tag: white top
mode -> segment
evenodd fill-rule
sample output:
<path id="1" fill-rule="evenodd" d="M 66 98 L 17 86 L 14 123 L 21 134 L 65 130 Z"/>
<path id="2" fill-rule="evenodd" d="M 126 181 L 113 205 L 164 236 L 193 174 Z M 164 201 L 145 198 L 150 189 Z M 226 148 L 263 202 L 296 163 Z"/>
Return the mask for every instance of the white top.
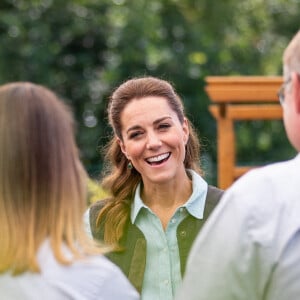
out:
<path id="1" fill-rule="evenodd" d="M 38 252 L 38 259 L 42 273 L 26 273 L 14 277 L 7 273 L 0 275 L 0 298 L 7 300 L 16 300 L 20 299 L 25 300 L 89 300 L 95 299 L 124 300 L 132 300 L 139 299 L 139 295 L 124 276 L 120 269 L 102 255 L 91 256 L 84 260 L 79 261 L 67 266 L 59 264 L 54 257 L 48 241 L 45 241 Z"/>
<path id="2" fill-rule="evenodd" d="M 189 258 L 183 284 L 176 299 L 219 300 L 253 300 L 285 300 L 300 300 L 300 154 L 292 160 L 276 164 L 250 171 L 233 185 L 226 193 L 204 226 L 193 247 Z"/>

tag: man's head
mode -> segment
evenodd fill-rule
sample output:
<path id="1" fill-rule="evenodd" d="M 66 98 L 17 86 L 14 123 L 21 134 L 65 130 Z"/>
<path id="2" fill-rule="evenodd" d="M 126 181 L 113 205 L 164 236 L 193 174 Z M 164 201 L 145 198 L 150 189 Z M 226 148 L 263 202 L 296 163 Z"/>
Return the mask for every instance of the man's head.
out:
<path id="1" fill-rule="evenodd" d="M 285 50 L 283 56 L 283 66 L 285 86 L 283 108 L 283 118 L 286 131 L 288 137 L 291 143 L 296 149 L 300 153 L 300 31 L 299 31 L 293 38 Z"/>

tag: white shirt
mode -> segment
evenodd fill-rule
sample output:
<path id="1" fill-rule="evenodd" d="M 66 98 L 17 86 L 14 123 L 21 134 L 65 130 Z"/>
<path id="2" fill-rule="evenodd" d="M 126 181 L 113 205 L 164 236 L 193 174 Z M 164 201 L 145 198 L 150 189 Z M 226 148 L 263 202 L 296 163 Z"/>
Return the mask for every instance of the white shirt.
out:
<path id="1" fill-rule="evenodd" d="M 300 300 L 300 153 L 292 160 L 275 164 L 250 171 L 240 179 L 225 193 L 220 203 L 212 213 L 196 240 L 189 257 L 183 284 L 176 299 L 193 300 L 233 300 L 237 299 L 254 300 Z"/>
<path id="2" fill-rule="evenodd" d="M 38 255 L 38 259 L 42 273 L 31 273 L 27 272 L 18 276 L 12 276 L 7 273 L 0 275 L 0 298 L 4 300 L 73 300 L 90 300 L 94 299 L 125 300 L 134 300 L 139 299 L 138 294 L 118 268 L 102 255 L 91 256 L 84 260 L 77 261 L 72 264 L 67 266 L 59 264 L 54 257 L 48 241 L 45 241 L 39 250 Z"/>

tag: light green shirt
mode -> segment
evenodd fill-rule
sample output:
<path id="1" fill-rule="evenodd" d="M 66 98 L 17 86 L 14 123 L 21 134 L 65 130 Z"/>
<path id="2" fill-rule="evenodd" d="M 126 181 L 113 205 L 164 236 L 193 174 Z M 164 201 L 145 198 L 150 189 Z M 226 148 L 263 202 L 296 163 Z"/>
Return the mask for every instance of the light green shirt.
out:
<path id="1" fill-rule="evenodd" d="M 180 260 L 176 234 L 177 228 L 183 219 L 189 214 L 199 219 L 203 218 L 206 197 L 208 185 L 202 177 L 192 170 L 188 170 L 192 177 L 192 181 L 193 193 L 185 204 L 178 208 L 170 220 L 165 232 L 158 217 L 143 202 L 140 196 L 141 184 L 137 187 L 131 211 L 131 220 L 143 233 L 147 242 L 146 265 L 144 276 L 141 299 L 144 300 L 172 300 L 177 289 L 181 282 Z"/>

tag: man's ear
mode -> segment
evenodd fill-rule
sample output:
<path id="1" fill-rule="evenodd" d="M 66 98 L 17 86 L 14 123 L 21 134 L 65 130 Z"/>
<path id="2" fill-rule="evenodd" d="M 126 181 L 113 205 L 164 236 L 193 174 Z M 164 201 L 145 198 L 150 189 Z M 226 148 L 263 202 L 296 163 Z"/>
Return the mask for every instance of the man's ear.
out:
<path id="1" fill-rule="evenodd" d="M 300 74 L 293 72 L 292 75 L 293 94 L 293 101 L 295 101 L 295 105 L 296 111 L 299 115 L 300 113 Z"/>

